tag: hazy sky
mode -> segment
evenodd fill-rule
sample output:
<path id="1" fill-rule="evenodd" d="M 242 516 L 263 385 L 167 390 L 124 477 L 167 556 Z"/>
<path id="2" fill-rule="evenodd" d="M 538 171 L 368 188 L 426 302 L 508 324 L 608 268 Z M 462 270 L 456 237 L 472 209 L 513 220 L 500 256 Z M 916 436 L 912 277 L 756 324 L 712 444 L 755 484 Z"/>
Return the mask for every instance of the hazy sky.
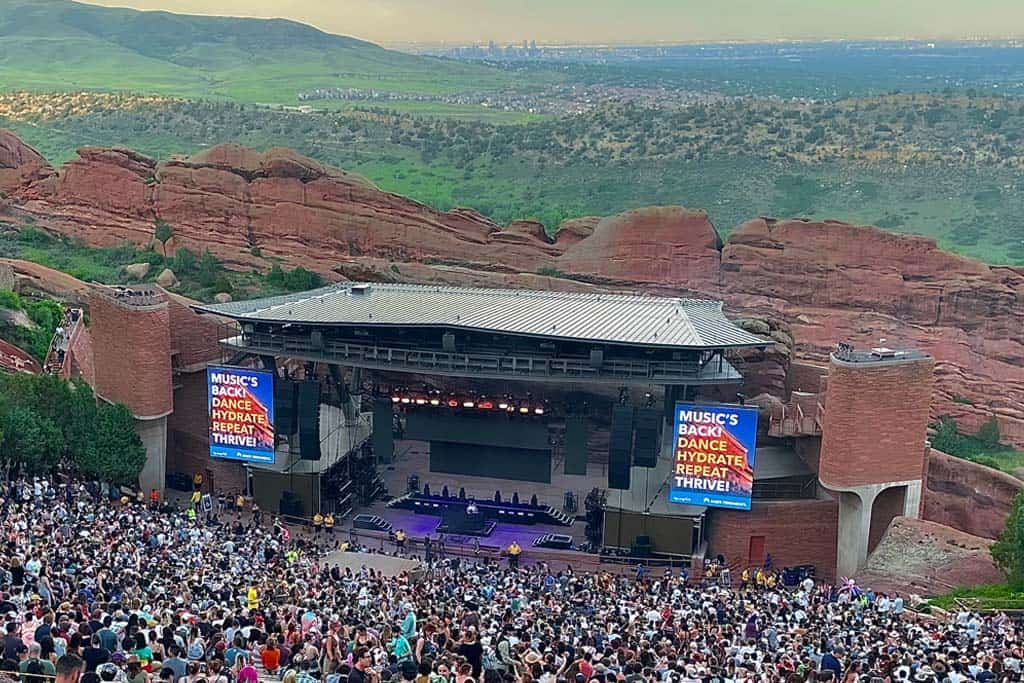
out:
<path id="1" fill-rule="evenodd" d="M 520 41 L 525 38 L 546 42 L 593 42 L 740 40 L 785 38 L 808 39 L 886 37 L 956 38 L 963 37 L 1024 37 L 1024 0 L 90 0 L 98 4 L 191 13 L 265 17 L 288 17 L 329 31 L 383 43 L 430 42 Z"/>

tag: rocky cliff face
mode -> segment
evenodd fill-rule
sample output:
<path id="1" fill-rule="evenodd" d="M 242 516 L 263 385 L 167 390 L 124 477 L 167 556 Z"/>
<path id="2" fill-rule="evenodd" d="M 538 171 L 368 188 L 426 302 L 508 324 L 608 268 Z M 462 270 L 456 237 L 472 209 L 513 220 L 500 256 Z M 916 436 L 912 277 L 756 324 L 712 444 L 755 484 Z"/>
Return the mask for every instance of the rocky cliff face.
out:
<path id="1" fill-rule="evenodd" d="M 922 518 L 956 528 L 979 537 L 994 539 L 1001 533 L 1016 496 L 1024 486 L 1024 482 L 1014 477 L 994 469 L 932 450 L 929 457 L 926 487 L 922 494 Z"/>
<path id="2" fill-rule="evenodd" d="M 655 293 L 723 298 L 730 314 L 763 321 L 780 334 L 770 358 L 750 359 L 773 378 L 764 387 L 778 394 L 790 356 L 821 361 L 838 340 L 864 345 L 919 345 L 937 359 L 936 414 L 949 413 L 970 430 L 995 413 L 1005 439 L 1024 445 L 1024 270 L 991 266 L 939 250 L 933 241 L 835 222 L 755 220 L 738 227 L 724 243 L 705 213 L 676 207 L 650 207 L 610 217 L 567 220 L 551 240 L 535 222 L 519 221 L 503 228 L 470 209 L 441 211 L 380 190 L 367 181 L 280 148 L 261 153 L 227 144 L 197 155 L 158 163 L 128 150 L 83 148 L 77 159 L 56 170 L 9 133 L 0 133 L 0 189 L 8 198 L 2 221 L 30 215 L 39 225 L 98 244 L 152 241 L 154 221 L 162 218 L 176 233 L 169 247 L 209 248 L 228 263 L 244 267 L 269 265 L 254 250 L 337 277 L 587 291 L 631 288 Z"/>
<path id="3" fill-rule="evenodd" d="M 33 173 L 40 169 L 49 169 L 48 162 L 35 150 L 26 144 L 11 132 L 0 128 L 0 206 L 6 196 L 24 184 Z"/>

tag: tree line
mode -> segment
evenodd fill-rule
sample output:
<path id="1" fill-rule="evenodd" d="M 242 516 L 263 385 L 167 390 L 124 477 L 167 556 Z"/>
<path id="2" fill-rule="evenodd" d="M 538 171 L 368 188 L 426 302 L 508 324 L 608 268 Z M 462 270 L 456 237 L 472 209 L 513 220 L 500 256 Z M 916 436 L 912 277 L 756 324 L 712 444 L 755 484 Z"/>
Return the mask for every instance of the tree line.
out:
<path id="1" fill-rule="evenodd" d="M 134 428 L 134 418 L 126 406 L 97 400 L 90 386 L 82 380 L 67 381 L 54 375 L 0 374 L 0 474 L 6 478 L 47 473 L 62 462 L 72 464 L 83 476 L 124 485 L 137 485 L 139 475 L 146 461 L 146 451 Z"/>

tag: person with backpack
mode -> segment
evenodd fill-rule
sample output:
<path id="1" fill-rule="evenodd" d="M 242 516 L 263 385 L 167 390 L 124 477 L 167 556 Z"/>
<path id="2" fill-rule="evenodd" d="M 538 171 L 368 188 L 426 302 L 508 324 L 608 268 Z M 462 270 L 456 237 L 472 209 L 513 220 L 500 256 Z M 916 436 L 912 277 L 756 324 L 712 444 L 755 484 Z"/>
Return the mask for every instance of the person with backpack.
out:
<path id="1" fill-rule="evenodd" d="M 19 664 L 19 671 L 22 675 L 22 683 L 48 683 L 56 674 L 56 670 L 54 664 L 48 659 L 41 657 L 41 647 L 39 643 L 33 642 L 28 645 L 28 651 L 26 659 Z"/>

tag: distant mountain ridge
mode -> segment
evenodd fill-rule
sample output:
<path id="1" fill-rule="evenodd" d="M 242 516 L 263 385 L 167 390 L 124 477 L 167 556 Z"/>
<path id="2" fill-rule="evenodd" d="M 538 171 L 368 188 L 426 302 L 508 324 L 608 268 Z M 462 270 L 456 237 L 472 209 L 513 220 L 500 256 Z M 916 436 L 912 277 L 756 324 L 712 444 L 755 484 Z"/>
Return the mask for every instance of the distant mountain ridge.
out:
<path id="1" fill-rule="evenodd" d="M 293 102 L 299 90 L 320 87 L 384 88 L 401 92 L 456 91 L 470 83 L 483 86 L 503 84 L 509 77 L 497 69 L 396 52 L 356 38 L 328 33 L 292 20 L 203 16 L 96 6 L 67 0 L 0 0 L 0 87 L 7 89 L 58 90 L 90 89 L 107 90 L 131 90 L 194 97 L 224 97 L 244 101 Z"/>

